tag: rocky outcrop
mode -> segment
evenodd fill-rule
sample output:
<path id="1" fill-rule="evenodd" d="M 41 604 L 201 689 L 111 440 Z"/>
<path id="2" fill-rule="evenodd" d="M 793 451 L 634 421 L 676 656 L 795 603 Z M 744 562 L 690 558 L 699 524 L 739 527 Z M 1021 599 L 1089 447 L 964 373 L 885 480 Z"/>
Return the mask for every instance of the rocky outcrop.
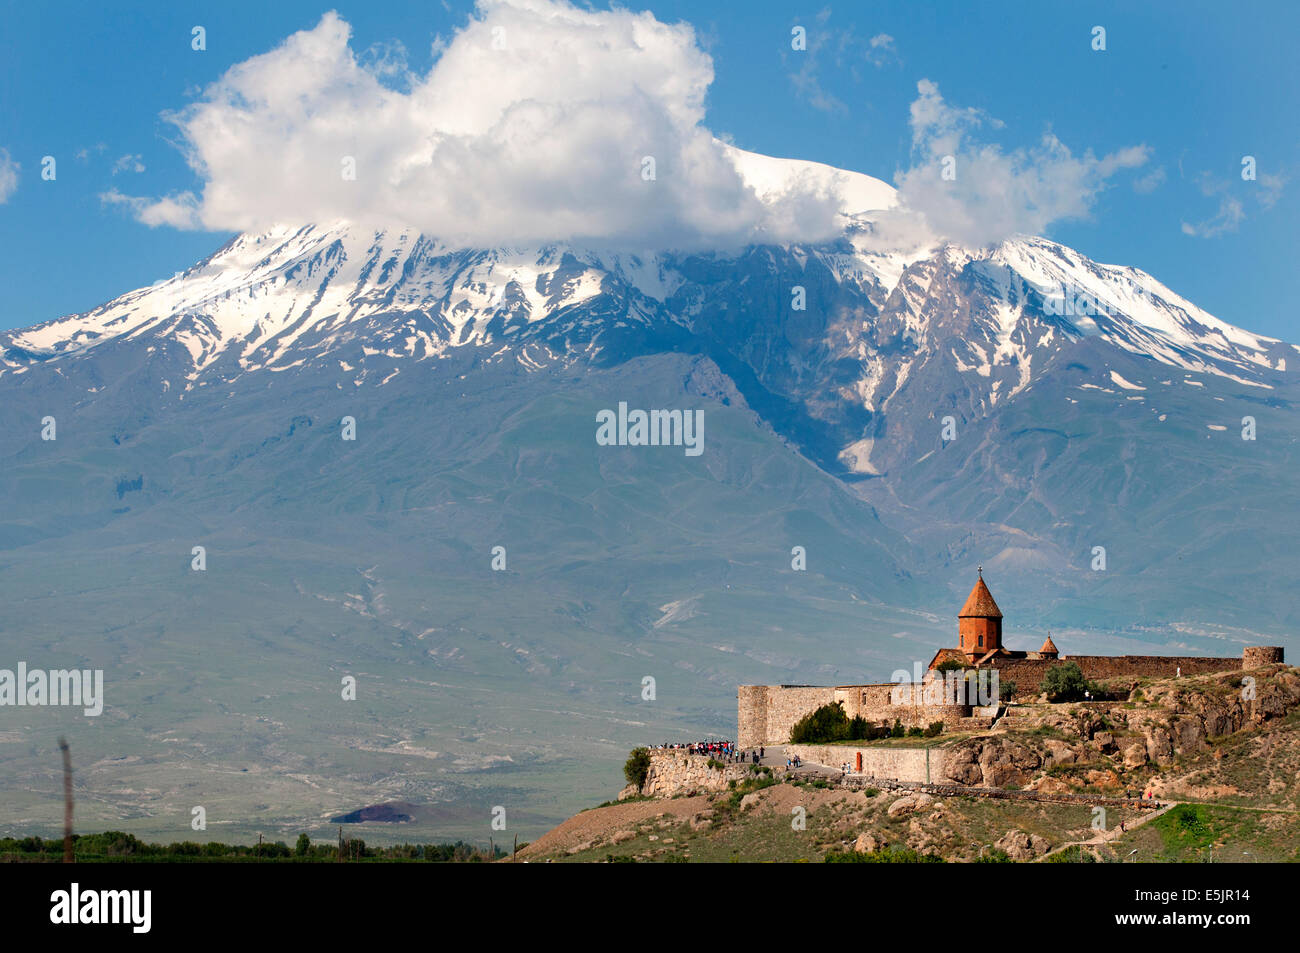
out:
<path id="1" fill-rule="evenodd" d="M 887 809 L 886 813 L 891 818 L 903 817 L 928 808 L 934 803 L 934 799 L 931 795 L 921 792 L 902 796 L 894 801 Z"/>
<path id="2" fill-rule="evenodd" d="M 873 835 L 869 833 L 862 833 L 857 838 L 853 846 L 853 850 L 860 853 L 871 853 L 879 850 L 884 847 L 884 842 L 879 840 Z"/>
<path id="3" fill-rule="evenodd" d="M 950 752 L 945 764 L 944 774 L 947 779 L 965 785 L 991 787 L 1023 786 L 1037 769 L 1044 765 L 1043 756 L 1021 743 L 1008 739 L 995 737 L 975 740 L 962 745 Z"/>
<path id="4" fill-rule="evenodd" d="M 644 796 L 667 797 L 725 790 L 731 781 L 738 781 L 749 776 L 752 765 L 745 763 L 724 764 L 705 756 L 688 754 L 680 750 L 652 750 L 651 763 L 645 782 L 634 792 Z M 627 788 L 619 799 L 624 799 Z"/>
<path id="5" fill-rule="evenodd" d="M 1208 741 L 1285 716 L 1300 704 L 1300 673 L 1284 667 L 1272 672 L 1264 671 L 1234 676 L 1219 682 L 1222 687 L 1186 688 L 1176 682 L 1160 684 L 1148 690 L 1145 699 L 1149 707 L 1126 712 L 1126 728 L 1142 737 L 1146 760 L 1162 765 L 1171 763 L 1177 755 L 1195 753 L 1204 749 Z M 1125 765 L 1136 766 L 1143 763 L 1142 754 L 1130 743 L 1124 750 Z"/>
<path id="6" fill-rule="evenodd" d="M 1030 861 L 1050 850 L 1050 842 L 1038 835 L 1015 830 L 1008 832 L 992 846 L 1005 852 L 1013 861 Z"/>

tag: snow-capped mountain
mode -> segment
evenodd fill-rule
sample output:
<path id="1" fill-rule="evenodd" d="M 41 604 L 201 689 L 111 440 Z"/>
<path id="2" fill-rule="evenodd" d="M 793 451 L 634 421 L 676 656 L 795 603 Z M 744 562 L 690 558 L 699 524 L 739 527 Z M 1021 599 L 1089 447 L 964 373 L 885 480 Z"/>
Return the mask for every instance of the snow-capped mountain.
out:
<path id="1" fill-rule="evenodd" d="M 877 220 L 898 205 L 893 188 L 869 176 L 731 150 L 738 167 L 759 196 L 779 194 L 797 179 L 838 195 L 847 227 L 842 240 L 821 246 L 761 246 L 707 255 L 619 252 L 562 245 L 522 249 L 462 249 L 401 228 L 371 229 L 342 223 L 285 227 L 240 236 L 187 271 L 83 313 L 0 335 L 0 381 L 88 357 L 111 347 L 141 347 L 158 356 L 158 380 L 181 396 L 197 387 L 227 385 L 248 374 L 313 369 L 335 375 L 337 387 L 384 386 L 413 366 L 471 348 L 487 363 L 513 362 L 530 369 L 590 360 L 615 361 L 649 349 L 721 352 L 747 365 L 760 385 L 825 432 L 813 455 L 861 474 L 877 474 L 920 457 L 917 441 L 890 441 L 891 407 L 927 405 L 932 416 L 950 401 L 964 423 L 1014 399 L 1052 369 L 1058 356 L 1085 338 L 1096 338 L 1158 379 L 1206 374 L 1266 392 L 1295 365 L 1295 346 L 1247 332 L 1213 317 L 1136 268 L 1099 264 L 1055 242 L 1027 236 L 975 251 L 943 243 L 883 250 Z M 1077 386 L 1112 389 L 1121 401 L 1150 383 L 1103 371 Z"/>
<path id="2" fill-rule="evenodd" d="M 320 406 L 378 408 L 456 396 L 458 414 L 487 413 L 465 394 L 494 392 L 513 380 L 536 395 L 677 354 L 696 362 L 677 400 L 704 398 L 747 410 L 756 422 L 859 497 L 895 511 L 894 526 L 911 539 L 931 539 L 934 553 L 952 553 L 945 538 L 984 525 L 993 536 L 983 562 L 996 566 L 999 551 L 1014 563 L 1061 569 L 1079 564 L 1098 525 L 1130 527 L 1135 506 L 1159 507 L 1147 493 L 1199 469 L 1217 452 L 1227 472 L 1246 462 L 1280 476 L 1295 443 L 1296 347 L 1220 321 L 1135 267 L 1101 264 L 1043 237 L 1018 237 L 984 249 L 897 240 L 898 195 L 883 181 L 813 163 L 774 159 L 732 149 L 735 165 L 760 198 L 812 190 L 835 198 L 842 216 L 843 236 L 820 245 L 761 245 L 703 253 L 616 250 L 559 243 L 537 248 L 454 248 L 410 230 L 349 224 L 287 226 L 239 236 L 192 268 L 84 313 L 0 334 L 0 394 L 13 421 L 62 409 L 76 418 L 162 422 L 181 412 L 211 418 L 214 401 L 244 403 L 258 413 L 271 397 L 312 420 Z M 1086 505 L 1075 492 L 1081 473 L 1097 479 L 1105 492 Z M 1258 418 L 1266 438 L 1237 439 Z M 498 425 L 487 415 L 475 425 L 484 434 Z M 1173 549 L 1151 560 L 1184 557 Z"/>

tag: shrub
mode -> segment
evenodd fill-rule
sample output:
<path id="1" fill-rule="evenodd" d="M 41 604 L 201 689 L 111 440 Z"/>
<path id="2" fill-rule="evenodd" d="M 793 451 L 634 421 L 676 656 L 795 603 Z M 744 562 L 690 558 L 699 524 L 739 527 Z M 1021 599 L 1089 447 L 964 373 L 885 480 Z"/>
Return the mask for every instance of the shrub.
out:
<path id="1" fill-rule="evenodd" d="M 923 736 L 929 738 L 936 737 L 942 733 L 945 724 L 941 721 L 932 722 L 924 731 Z"/>
<path id="2" fill-rule="evenodd" d="M 901 738 L 905 736 L 905 731 L 900 719 L 896 719 L 890 734 L 891 737 L 896 738 Z"/>
<path id="3" fill-rule="evenodd" d="M 651 761 L 649 750 L 643 746 L 631 751 L 629 757 L 624 766 L 624 774 L 628 783 L 635 786 L 639 789 L 643 786 L 647 777 Z"/>
<path id="4" fill-rule="evenodd" d="M 1015 681 L 1007 681 L 999 683 L 999 700 L 1004 701 L 1010 701 L 1017 691 L 1017 686 Z"/>
<path id="5" fill-rule="evenodd" d="M 958 671 L 963 670 L 967 667 L 966 663 L 959 660 L 950 658 L 945 660 L 934 667 L 934 671 L 941 673 L 946 673 L 950 671 Z"/>
<path id="6" fill-rule="evenodd" d="M 806 715 L 794 724 L 790 733 L 790 743 L 824 743 L 851 739 L 851 723 L 840 701 L 823 705 Z"/>
<path id="7" fill-rule="evenodd" d="M 928 853 L 922 854 L 912 849 L 886 848 L 878 851 L 868 852 L 849 851 L 843 852 L 829 852 L 825 855 L 824 862 L 829 863 L 945 863 L 941 857 Z"/>
<path id="8" fill-rule="evenodd" d="M 1077 663 L 1071 661 L 1052 666 L 1047 670 L 1039 690 L 1047 694 L 1049 701 L 1055 702 L 1076 701 L 1083 699 L 1085 691 L 1091 691 L 1094 696 L 1100 694 L 1098 687 L 1087 681 Z"/>
<path id="9" fill-rule="evenodd" d="M 1077 845 L 1073 845 L 1047 857 L 1047 862 L 1052 863 L 1096 863 L 1096 858 L 1089 852 Z"/>

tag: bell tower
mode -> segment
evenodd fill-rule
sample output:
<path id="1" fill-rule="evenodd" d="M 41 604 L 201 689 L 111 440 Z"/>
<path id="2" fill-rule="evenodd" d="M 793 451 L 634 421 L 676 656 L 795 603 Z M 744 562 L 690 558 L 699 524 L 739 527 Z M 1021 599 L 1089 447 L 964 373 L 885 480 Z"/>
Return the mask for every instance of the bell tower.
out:
<path id="1" fill-rule="evenodd" d="M 982 577 L 982 566 L 979 566 L 979 578 L 958 615 L 959 649 L 972 663 L 992 650 L 1001 650 L 1002 615 Z"/>

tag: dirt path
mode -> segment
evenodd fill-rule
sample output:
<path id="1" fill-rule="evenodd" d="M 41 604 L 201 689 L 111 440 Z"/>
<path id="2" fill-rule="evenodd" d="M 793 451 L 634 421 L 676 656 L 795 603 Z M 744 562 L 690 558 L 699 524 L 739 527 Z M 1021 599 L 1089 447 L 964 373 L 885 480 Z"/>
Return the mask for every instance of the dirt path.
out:
<path id="1" fill-rule="evenodd" d="M 1066 843 L 1054 848 L 1043 855 L 1038 860 L 1043 861 L 1055 854 L 1072 847 L 1099 846 L 1113 842 L 1128 833 L 1148 823 L 1164 814 L 1182 802 L 1168 802 L 1158 809 L 1142 816 L 1131 822 L 1125 824 L 1125 830 L 1118 826 L 1108 831 L 1101 832 L 1091 839 Z"/>

